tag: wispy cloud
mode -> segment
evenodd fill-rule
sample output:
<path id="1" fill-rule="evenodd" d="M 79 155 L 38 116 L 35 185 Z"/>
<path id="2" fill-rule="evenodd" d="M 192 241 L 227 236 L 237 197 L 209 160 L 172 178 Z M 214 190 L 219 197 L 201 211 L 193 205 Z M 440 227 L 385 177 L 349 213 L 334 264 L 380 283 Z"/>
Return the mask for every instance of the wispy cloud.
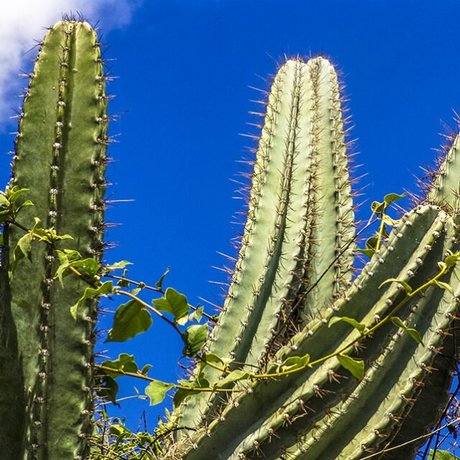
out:
<path id="1" fill-rule="evenodd" d="M 63 14 L 80 13 L 92 23 L 99 21 L 104 31 L 125 26 L 129 23 L 135 10 L 140 4 L 142 0 L 43 0 L 39 1 L 23 0 L 15 0 L 13 1 L 0 1 L 0 120 L 2 124 L 13 112 L 18 103 L 14 96 L 21 89 L 21 83 L 17 76 L 21 68 L 28 67 L 26 63 L 31 61 L 31 55 L 26 53 L 34 46 L 34 40 L 41 39 L 45 32 L 45 28 L 60 20 Z"/>

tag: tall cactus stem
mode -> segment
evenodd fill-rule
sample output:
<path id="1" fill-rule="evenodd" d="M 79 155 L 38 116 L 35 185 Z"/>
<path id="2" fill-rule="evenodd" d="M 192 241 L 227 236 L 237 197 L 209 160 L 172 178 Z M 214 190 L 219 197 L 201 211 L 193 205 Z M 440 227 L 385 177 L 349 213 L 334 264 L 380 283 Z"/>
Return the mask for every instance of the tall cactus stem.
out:
<path id="1" fill-rule="evenodd" d="M 30 190 L 28 197 L 35 205 L 21 212 L 20 219 L 22 226 L 32 228 L 35 216 L 39 218 L 43 227 L 53 227 L 59 235 L 70 234 L 76 237 L 61 243 L 61 248 L 77 249 L 85 257 L 100 257 L 102 252 L 104 179 L 107 126 L 105 84 L 98 40 L 94 31 L 86 22 L 64 21 L 50 28 L 42 44 L 26 96 L 20 120 L 13 169 L 12 185 Z M 87 453 L 86 439 L 91 431 L 92 364 L 96 302 L 89 302 L 75 322 L 68 311 L 86 287 L 82 281 L 69 278 L 62 287 L 54 277 L 57 266 L 53 252 L 42 243 L 32 247 L 31 261 L 21 261 L 8 285 L 11 291 L 11 308 L 17 330 L 19 355 L 22 362 L 27 405 L 25 458 L 35 460 L 82 459 Z M 5 231 L 11 248 L 24 233 L 11 224 Z M 8 260 L 2 259 L 4 273 L 8 268 Z"/>
<path id="2" fill-rule="evenodd" d="M 317 58 L 305 63 L 300 60 L 291 60 L 281 67 L 272 85 L 254 170 L 247 222 L 235 271 L 223 311 L 206 347 L 209 351 L 234 360 L 264 367 L 269 359 L 297 332 L 300 323 L 323 310 L 351 281 L 354 236 L 353 209 L 345 148 L 344 134 L 337 77 L 333 67 L 324 58 Z M 202 395 L 184 404 L 180 419 L 186 426 L 196 426 L 203 418 L 212 418 L 216 407 L 208 395 Z M 205 368 L 206 379 L 214 383 L 220 375 L 215 369 Z"/>

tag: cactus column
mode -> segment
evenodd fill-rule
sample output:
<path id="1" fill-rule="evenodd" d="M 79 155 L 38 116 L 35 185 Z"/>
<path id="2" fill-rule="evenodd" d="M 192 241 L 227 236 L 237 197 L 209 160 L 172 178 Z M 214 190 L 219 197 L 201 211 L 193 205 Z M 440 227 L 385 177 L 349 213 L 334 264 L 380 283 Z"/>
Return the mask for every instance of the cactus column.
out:
<path id="1" fill-rule="evenodd" d="M 58 234 L 71 234 L 75 239 L 63 241 L 60 247 L 78 250 L 83 256 L 100 258 L 102 254 L 104 177 L 107 124 L 105 86 L 100 50 L 96 34 L 86 22 L 63 21 L 50 28 L 41 46 L 21 113 L 13 167 L 12 185 L 29 189 L 27 197 L 35 204 L 21 212 L 18 219 L 23 226 L 31 229 L 37 216 L 42 227 L 54 227 Z M 41 460 L 81 459 L 85 457 L 87 436 L 91 433 L 92 366 L 96 304 L 90 301 L 75 322 L 68 310 L 80 296 L 86 285 L 81 281 L 69 278 L 63 287 L 53 278 L 57 266 L 52 249 L 41 243 L 33 243 L 30 260 L 19 263 L 7 287 L 10 299 L 3 306 L 4 311 L 11 311 L 16 328 L 19 359 L 22 363 L 26 410 L 24 439 L 19 446 L 0 446 L 1 453 L 12 452 L 10 459 L 23 458 Z M 6 230 L 2 272 L 5 279 L 15 245 L 24 232 L 11 224 Z"/>
<path id="2" fill-rule="evenodd" d="M 274 81 L 267 105 L 267 112 L 255 163 L 247 220 L 238 261 L 223 309 L 206 349 L 220 356 L 262 368 L 281 346 L 304 324 L 314 317 L 345 289 L 352 276 L 354 227 L 351 191 L 347 162 L 339 87 L 335 70 L 326 59 L 316 58 L 304 63 L 299 60 L 291 60 L 281 67 Z M 202 395 L 186 402 L 181 410 L 181 423 L 192 428 L 202 420 L 212 419 L 215 413 L 216 398 Z M 206 368 L 206 379 L 214 383 L 220 377 L 214 369 Z"/>

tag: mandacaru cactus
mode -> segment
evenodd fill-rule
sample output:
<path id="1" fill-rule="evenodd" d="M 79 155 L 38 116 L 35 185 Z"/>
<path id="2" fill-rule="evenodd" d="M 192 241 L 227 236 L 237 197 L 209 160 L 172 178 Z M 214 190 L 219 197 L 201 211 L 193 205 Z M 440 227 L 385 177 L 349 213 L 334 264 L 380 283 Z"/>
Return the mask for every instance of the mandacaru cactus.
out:
<path id="1" fill-rule="evenodd" d="M 256 366 L 262 378 L 235 382 L 235 393 L 202 393 L 185 399 L 175 411 L 178 427 L 167 458 L 188 460 L 215 459 L 252 459 L 355 460 L 367 458 L 410 459 L 423 441 L 411 442 L 436 424 L 446 403 L 458 344 L 452 332 L 458 306 L 460 267 L 454 267 L 442 277 L 451 287 L 447 290 L 425 283 L 439 273 L 438 263 L 459 250 L 458 227 L 458 192 L 460 172 L 457 140 L 442 164 L 424 200 L 403 216 L 356 279 L 352 281 L 355 245 L 354 217 L 339 86 L 335 69 L 325 58 L 317 57 L 304 62 L 298 58 L 284 63 L 274 79 L 255 163 L 247 220 L 239 255 L 223 309 L 203 351 L 218 355 L 231 363 L 229 370 Z M 199 363 L 195 375 L 213 385 L 226 378 L 226 373 Z M 308 357 L 300 372 L 282 372 L 299 359 Z M 345 370 L 349 357 L 354 364 L 363 364 L 362 373 Z M 420 334 L 414 340 L 407 328 Z"/>
<path id="2" fill-rule="evenodd" d="M 50 246 L 22 239 L 21 245 L 30 244 L 29 259 L 15 265 L 12 277 L 15 254 L 14 249 L 25 232 L 14 225 L 5 225 L 1 272 L 0 378 L 2 389 L 0 393 L 0 416 L 3 421 L 0 436 L 1 457 L 6 460 L 31 459 L 84 459 L 87 452 L 86 439 L 92 432 L 92 408 L 94 327 L 96 319 L 96 302 L 88 301 L 76 322 L 69 313 L 69 308 L 81 295 L 84 282 L 76 278 L 67 280 L 64 288 L 54 276 L 58 264 Z M 32 228 L 37 222 L 33 219 L 39 217 L 41 226 L 54 229 L 58 235 L 72 234 L 74 238 L 59 242 L 61 247 L 78 250 L 81 254 L 99 259 L 102 253 L 103 224 L 107 128 L 105 85 L 101 56 L 96 32 L 85 22 L 63 21 L 49 29 L 42 43 L 21 112 L 14 159 L 11 185 L 15 190 L 28 189 L 27 196 L 35 205 L 22 209 L 18 220 L 24 228 Z"/>
<path id="3" fill-rule="evenodd" d="M 451 146 L 423 200 L 398 220 L 389 236 L 380 231 L 369 262 L 353 280 L 357 236 L 339 82 L 333 66 L 322 56 L 305 61 L 298 58 L 285 62 L 274 79 L 256 158 L 246 224 L 235 269 L 223 309 L 202 350 L 192 379 L 206 382 L 205 386 L 229 391 L 187 391 L 179 397 L 167 431 L 160 433 L 165 454 L 152 458 L 192 460 L 268 459 L 317 460 L 411 459 L 423 439 L 422 435 L 438 423 L 447 400 L 458 345 L 455 333 L 460 292 L 459 187 L 460 161 L 458 137 Z M 60 284 L 56 249 L 79 252 L 84 260 L 101 259 L 102 251 L 107 126 L 105 82 L 97 36 L 87 23 L 66 19 L 49 30 L 41 47 L 20 117 L 11 184 L 0 205 L 27 190 L 34 207 L 25 202 L 17 220 L 7 205 L 0 272 L 0 418 L 7 421 L 0 431 L 0 451 L 6 460 L 84 459 L 91 455 L 88 440 L 93 430 L 94 330 L 97 312 L 95 300 L 80 301 L 88 280 L 76 275 Z M 384 208 L 393 198 L 389 196 L 373 210 L 385 222 Z M 211 359 L 226 366 L 202 365 Z M 78 309 L 73 318 L 68 309 L 78 303 Z"/>

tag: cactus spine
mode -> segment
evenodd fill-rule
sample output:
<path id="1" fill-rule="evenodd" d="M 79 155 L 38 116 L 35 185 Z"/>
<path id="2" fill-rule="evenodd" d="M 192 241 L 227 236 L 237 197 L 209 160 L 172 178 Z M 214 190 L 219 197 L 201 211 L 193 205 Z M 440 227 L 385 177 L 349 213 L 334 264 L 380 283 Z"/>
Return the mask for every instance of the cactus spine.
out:
<path id="1" fill-rule="evenodd" d="M 100 258 L 102 249 L 104 177 L 107 122 L 104 78 L 99 46 L 95 32 L 86 22 L 64 21 L 50 28 L 42 44 L 26 96 L 20 120 L 13 166 L 12 186 L 29 189 L 28 198 L 35 204 L 20 214 L 21 224 L 27 228 L 33 228 L 35 217 L 39 217 L 43 227 L 53 227 L 57 233 L 74 235 L 75 239 L 63 241 L 62 247 L 78 250 L 87 257 Z M 3 438 L 1 451 L 11 453 L 10 459 L 76 459 L 85 457 L 87 436 L 91 431 L 91 404 L 94 325 L 96 318 L 96 304 L 90 301 L 76 322 L 69 314 L 69 307 L 75 303 L 85 286 L 77 279 L 69 280 L 63 288 L 54 277 L 57 265 L 51 250 L 43 244 L 33 244 L 30 258 L 17 266 L 13 277 L 8 280 L 8 271 L 13 255 L 12 250 L 24 232 L 13 225 L 5 229 L 5 248 L 2 258 L 2 289 L 9 293 L 2 298 L 2 311 L 14 322 L 17 338 L 17 358 L 21 363 L 25 393 L 16 397 L 25 401 L 25 415 L 17 414 L 19 420 L 24 420 L 24 432 L 15 426 L 16 442 Z"/>
<path id="2" fill-rule="evenodd" d="M 418 436 L 433 424 L 448 391 L 456 344 L 449 331 L 458 308 L 459 268 L 453 270 L 443 279 L 453 287 L 453 293 L 431 286 L 420 295 L 403 301 L 406 294 L 399 284 L 381 285 L 386 279 L 395 278 L 417 288 L 436 275 L 439 262 L 450 252 L 459 251 L 456 205 L 458 185 L 456 142 L 442 165 L 424 203 L 405 215 L 356 280 L 352 283 L 354 224 L 338 84 L 333 67 L 324 58 L 314 58 L 305 63 L 298 59 L 287 62 L 278 72 L 270 94 L 254 171 L 248 217 L 239 257 L 224 308 L 205 350 L 232 358 L 237 363 L 259 365 L 260 373 L 274 373 L 287 358 L 309 354 L 312 362 L 335 354 L 360 337 L 360 332 L 344 322 L 329 328 L 329 321 L 335 316 L 352 317 L 370 329 L 403 302 L 397 314 L 399 319 L 420 332 L 421 344 L 388 321 L 351 353 L 354 358 L 364 360 L 366 372 L 362 381 L 350 376 L 337 359 L 332 358 L 302 371 L 279 378 L 236 384 L 245 391 L 226 398 L 200 396 L 185 400 L 177 411 L 181 414 L 180 424 L 194 430 L 183 430 L 169 456 L 174 459 L 199 460 L 205 457 L 219 459 L 359 459 Z M 403 450 L 378 455 L 372 458 L 411 459 L 418 444 L 412 444 Z M 221 377 L 214 369 L 205 374 L 211 384 Z M 434 401 L 432 384 L 438 397 Z"/>

